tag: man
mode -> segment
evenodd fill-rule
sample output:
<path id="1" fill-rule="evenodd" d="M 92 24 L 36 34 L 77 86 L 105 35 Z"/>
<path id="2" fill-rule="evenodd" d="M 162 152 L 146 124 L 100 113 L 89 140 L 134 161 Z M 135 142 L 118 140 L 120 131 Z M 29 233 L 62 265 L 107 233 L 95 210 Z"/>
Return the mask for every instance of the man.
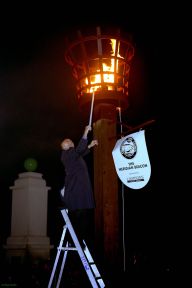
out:
<path id="1" fill-rule="evenodd" d="M 93 229 L 92 225 L 91 220 L 93 216 L 93 210 L 95 207 L 95 201 L 89 174 L 86 163 L 83 157 L 89 153 L 91 148 L 99 144 L 97 140 L 92 140 L 88 146 L 88 141 L 87 137 L 90 130 L 92 130 L 91 126 L 86 126 L 83 135 L 78 144 L 76 148 L 72 140 L 67 138 L 62 141 L 61 144 L 62 151 L 61 156 L 61 162 L 63 163 L 65 170 L 65 187 L 63 200 L 64 208 L 68 209 L 69 217 L 72 223 L 74 229 L 77 234 L 78 239 L 83 240 L 89 242 L 89 233 L 91 233 L 90 229 Z"/>

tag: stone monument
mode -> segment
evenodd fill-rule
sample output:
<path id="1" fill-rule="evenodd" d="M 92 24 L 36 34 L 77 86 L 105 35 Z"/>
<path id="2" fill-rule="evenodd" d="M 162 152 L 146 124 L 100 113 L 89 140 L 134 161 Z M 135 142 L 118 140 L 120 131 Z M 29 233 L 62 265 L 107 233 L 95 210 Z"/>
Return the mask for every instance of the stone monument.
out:
<path id="1" fill-rule="evenodd" d="M 47 216 L 48 194 L 49 187 L 46 186 L 46 181 L 42 178 L 42 174 L 33 171 L 37 169 L 37 162 L 34 158 L 29 158 L 24 161 L 24 166 L 28 172 L 20 173 L 18 179 L 15 180 L 14 185 L 9 188 L 12 190 L 12 204 L 11 227 L 11 235 L 7 239 L 7 243 L 5 247 L 7 258 L 11 261 L 13 257 L 19 257 L 22 261 L 26 256 L 30 256 L 33 259 L 49 259 L 50 255 L 50 240 L 47 236 Z"/>

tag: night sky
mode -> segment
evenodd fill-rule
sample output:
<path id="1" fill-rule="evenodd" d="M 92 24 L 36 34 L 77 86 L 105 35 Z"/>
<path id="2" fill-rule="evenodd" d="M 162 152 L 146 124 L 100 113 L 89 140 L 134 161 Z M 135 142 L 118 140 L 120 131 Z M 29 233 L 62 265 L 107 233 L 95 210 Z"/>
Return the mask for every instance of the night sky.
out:
<path id="1" fill-rule="evenodd" d="M 123 31 L 132 35 L 135 47 L 135 55 L 131 67 L 129 87 L 130 107 L 123 117 L 123 121 L 127 124 L 136 125 L 155 118 L 155 125 L 147 130 L 151 156 L 151 160 L 154 165 L 152 184 L 157 197 L 147 194 L 150 205 L 154 205 L 153 212 L 157 206 L 160 213 L 160 205 L 163 204 L 165 214 L 162 218 L 162 225 L 166 225 L 166 232 L 169 232 L 167 241 L 169 246 L 173 238 L 168 226 L 173 220 L 175 211 L 172 206 L 170 213 L 169 207 L 173 198 L 173 193 L 170 185 L 165 184 L 168 178 L 167 166 L 165 167 L 163 158 L 168 152 L 163 144 L 168 142 L 171 138 L 162 139 L 172 123 L 168 114 L 168 97 L 172 88 L 169 80 L 169 65 L 165 67 L 170 48 L 167 40 L 169 28 L 165 28 L 165 20 L 168 15 L 158 14 L 156 9 L 151 8 L 153 12 L 149 11 L 147 7 L 125 9 L 119 6 L 118 16 L 115 8 L 109 8 L 105 7 L 103 11 L 101 6 L 97 9 L 90 8 L 91 13 L 87 15 L 87 6 L 80 9 L 75 4 L 67 8 L 56 7 L 56 4 L 39 8 L 32 6 L 23 8 L 25 12 L 12 8 L 12 12 L 1 10 L 1 20 L 0 35 L 1 39 L 0 50 L 0 125 L 1 137 L 0 144 L 1 156 L 0 179 L 0 209 L 2 241 L 6 238 L 10 228 L 11 194 L 9 187 L 13 185 L 19 173 L 25 172 L 24 160 L 29 157 L 35 158 L 38 162 L 37 172 L 41 172 L 48 186 L 52 187 L 51 193 L 52 205 L 57 206 L 59 202 L 57 194 L 63 183 L 63 168 L 60 162 L 60 141 L 67 136 L 77 141 L 81 135 L 85 125 L 76 97 L 75 80 L 72 76 L 71 69 L 64 59 L 65 40 L 72 32 L 98 26 L 103 27 L 107 26 L 118 27 Z"/>

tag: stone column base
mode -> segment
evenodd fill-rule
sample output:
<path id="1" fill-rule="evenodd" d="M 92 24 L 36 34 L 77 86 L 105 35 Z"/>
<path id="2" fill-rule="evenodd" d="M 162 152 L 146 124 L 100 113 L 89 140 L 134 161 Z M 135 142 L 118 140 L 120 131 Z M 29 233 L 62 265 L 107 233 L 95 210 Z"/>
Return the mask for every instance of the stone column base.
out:
<path id="1" fill-rule="evenodd" d="M 18 236 L 12 236 L 7 238 L 7 245 L 3 246 L 6 250 L 6 255 L 9 261 L 11 261 L 11 258 L 16 257 L 21 258 L 21 262 L 26 256 L 33 258 L 31 259 L 40 259 L 49 260 L 50 256 L 50 249 L 54 248 L 50 245 L 50 240 L 48 237 L 42 236 L 37 236 L 31 237 L 33 236 L 28 237 L 22 236 L 24 237 Z"/>

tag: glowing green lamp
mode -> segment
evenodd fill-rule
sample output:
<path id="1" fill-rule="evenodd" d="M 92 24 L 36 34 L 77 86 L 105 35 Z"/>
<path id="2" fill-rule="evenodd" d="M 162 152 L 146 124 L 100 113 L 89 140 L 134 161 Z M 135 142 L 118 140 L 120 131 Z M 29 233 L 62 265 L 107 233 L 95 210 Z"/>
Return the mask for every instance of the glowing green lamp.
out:
<path id="1" fill-rule="evenodd" d="M 33 158 L 28 158 L 24 161 L 24 165 L 25 169 L 29 172 L 32 172 L 36 170 L 38 165 L 37 160 Z"/>

